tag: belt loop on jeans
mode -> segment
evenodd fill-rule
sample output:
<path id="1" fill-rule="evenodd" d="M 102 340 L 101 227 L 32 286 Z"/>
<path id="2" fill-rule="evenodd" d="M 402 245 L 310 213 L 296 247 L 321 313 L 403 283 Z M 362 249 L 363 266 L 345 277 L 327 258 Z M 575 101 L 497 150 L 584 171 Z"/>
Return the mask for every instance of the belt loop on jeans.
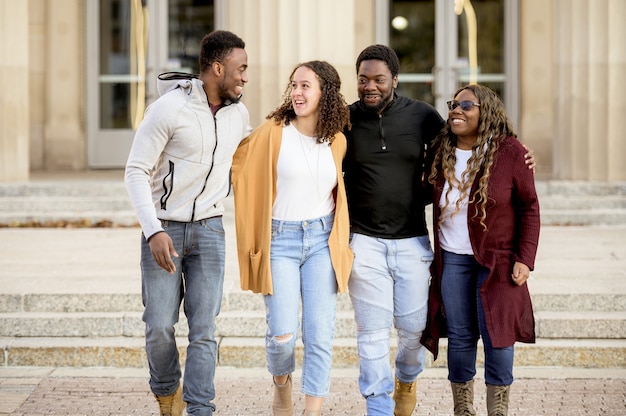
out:
<path id="1" fill-rule="evenodd" d="M 196 221 L 201 225 L 204 226 L 206 226 L 209 221 L 222 218 L 222 215 L 216 215 L 206 218 Z"/>
<path id="2" fill-rule="evenodd" d="M 323 225 L 323 230 L 326 231 L 330 229 L 331 227 L 332 229 L 331 224 L 334 220 L 334 214 L 330 214 L 328 215 L 320 218 Z"/>

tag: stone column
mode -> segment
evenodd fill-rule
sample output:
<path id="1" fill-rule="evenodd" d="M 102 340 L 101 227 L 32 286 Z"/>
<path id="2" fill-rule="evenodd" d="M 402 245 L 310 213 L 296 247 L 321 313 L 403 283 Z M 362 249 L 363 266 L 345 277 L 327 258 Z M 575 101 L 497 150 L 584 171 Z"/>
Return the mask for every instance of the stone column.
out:
<path id="1" fill-rule="evenodd" d="M 0 181 L 4 182 L 25 181 L 29 176 L 29 120 L 28 55 L 29 47 L 28 24 L 28 1 L 0 0 L 0 152 Z"/>
<path id="2" fill-rule="evenodd" d="M 623 120 L 626 109 L 626 52 L 623 44 L 626 33 L 622 20 L 626 12 L 626 3 L 622 0 L 555 0 L 553 4 L 554 45 L 553 66 L 555 80 L 554 99 L 555 122 L 554 129 L 554 156 L 555 164 L 554 177 L 558 179 L 612 181 L 626 181 L 626 165 L 623 160 L 626 153 L 626 142 L 623 137 L 623 129 L 618 130 L 618 120 Z"/>
<path id="3" fill-rule="evenodd" d="M 607 101 L 608 113 L 608 132 L 609 140 L 607 162 L 609 167 L 608 180 L 613 181 L 626 181 L 626 164 L 624 160 L 626 156 L 626 140 L 622 123 L 626 113 L 626 49 L 625 45 L 626 39 L 626 27 L 623 20 L 626 15 L 626 1 L 620 0 L 610 0 L 608 12 L 609 39 L 608 50 L 608 97 Z"/>
<path id="4" fill-rule="evenodd" d="M 46 74 L 45 85 L 44 133 L 45 153 L 44 169 L 52 171 L 65 170 L 81 170 L 86 168 L 86 143 L 84 119 L 84 30 L 83 25 L 84 17 L 83 2 L 79 0 L 47 0 L 47 19 L 45 51 Z"/>
<path id="5" fill-rule="evenodd" d="M 280 104 L 283 93 L 288 83 L 288 78 L 294 66 L 298 63 L 310 60 L 325 60 L 335 66 L 342 80 L 342 91 L 348 102 L 356 100 L 356 78 L 354 64 L 356 57 L 360 51 L 356 41 L 365 38 L 361 29 L 357 30 L 355 26 L 372 28 L 371 39 L 373 39 L 373 22 L 357 22 L 352 16 L 368 16 L 356 11 L 365 8 L 371 8 L 371 1 L 357 0 L 266 0 L 262 2 L 255 0 L 229 0 L 226 5 L 224 27 L 240 36 L 245 41 L 249 59 L 249 83 L 245 89 L 244 101 L 250 109 L 253 127 L 263 121 L 268 113 Z"/>
<path id="6" fill-rule="evenodd" d="M 545 0 L 522 0 L 520 4 L 520 73 L 521 115 L 519 132 L 521 141 L 533 149 L 537 163 L 537 178 L 550 178 L 553 172 L 554 122 L 554 115 L 552 95 L 554 77 L 550 63 L 553 55 L 552 44 L 552 18 L 550 7 L 546 6 Z"/>

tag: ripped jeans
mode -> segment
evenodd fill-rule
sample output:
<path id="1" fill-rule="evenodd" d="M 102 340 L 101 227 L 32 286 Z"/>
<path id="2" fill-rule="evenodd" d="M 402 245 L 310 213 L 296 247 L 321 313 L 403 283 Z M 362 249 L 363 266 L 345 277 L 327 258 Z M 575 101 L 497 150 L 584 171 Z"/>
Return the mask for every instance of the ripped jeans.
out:
<path id="1" fill-rule="evenodd" d="M 350 244 L 355 256 L 352 272 L 349 281 L 349 290 L 357 325 L 357 339 L 360 368 L 359 385 L 361 393 L 367 401 L 367 415 L 391 415 L 395 412 L 392 396 L 394 388 L 394 376 L 390 361 L 390 335 L 392 323 L 397 330 L 398 346 L 395 361 L 395 378 L 404 383 L 412 383 L 424 369 L 425 349 L 419 342 L 426 323 L 427 303 L 430 274 L 429 269 L 433 256 L 428 235 L 403 239 L 382 239 L 354 233 Z"/>
<path id="2" fill-rule="evenodd" d="M 271 264 L 273 294 L 264 296 L 268 328 L 266 335 L 266 354 L 269 372 L 275 376 L 290 374 L 295 370 L 295 350 L 299 327 L 299 307 L 302 300 L 302 339 L 304 347 L 302 375 L 302 392 L 307 395 L 319 397 L 327 396 L 330 388 L 330 375 L 335 325 L 337 285 L 334 270 L 331 263 L 328 240 L 333 223 L 333 214 L 313 220 L 303 221 L 272 221 Z"/>

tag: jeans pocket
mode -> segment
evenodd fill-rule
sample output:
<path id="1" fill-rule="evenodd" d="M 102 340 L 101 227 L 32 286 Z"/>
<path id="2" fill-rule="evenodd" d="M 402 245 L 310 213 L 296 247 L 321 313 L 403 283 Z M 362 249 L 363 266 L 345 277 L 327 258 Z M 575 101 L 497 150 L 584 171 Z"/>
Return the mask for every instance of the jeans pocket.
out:
<path id="1" fill-rule="evenodd" d="M 433 251 L 431 247 L 429 236 L 422 236 L 416 238 L 422 250 L 421 261 L 425 263 L 432 263 L 433 259 L 434 259 L 434 255 Z"/>

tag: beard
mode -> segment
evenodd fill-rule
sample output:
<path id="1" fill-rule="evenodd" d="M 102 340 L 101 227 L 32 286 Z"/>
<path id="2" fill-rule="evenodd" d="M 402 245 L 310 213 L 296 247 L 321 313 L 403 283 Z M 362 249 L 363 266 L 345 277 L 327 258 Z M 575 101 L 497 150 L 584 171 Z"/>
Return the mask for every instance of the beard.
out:
<path id="1" fill-rule="evenodd" d="M 227 91 L 223 91 L 223 95 L 222 93 L 221 95 L 224 100 L 227 100 L 234 104 L 238 103 L 241 99 L 243 95 L 244 94 L 241 94 L 237 96 Z"/>
<path id="2" fill-rule="evenodd" d="M 220 89 L 219 94 L 221 98 L 225 101 L 229 101 L 234 104 L 239 102 L 242 98 L 243 94 L 236 95 L 230 91 L 229 90 L 223 82 L 220 85 Z"/>
<path id="3" fill-rule="evenodd" d="M 363 94 L 360 98 L 360 107 L 367 111 L 375 113 L 379 113 L 392 101 L 393 97 L 393 91 L 386 96 L 380 98 L 383 98 L 376 104 L 367 104 Z"/>

